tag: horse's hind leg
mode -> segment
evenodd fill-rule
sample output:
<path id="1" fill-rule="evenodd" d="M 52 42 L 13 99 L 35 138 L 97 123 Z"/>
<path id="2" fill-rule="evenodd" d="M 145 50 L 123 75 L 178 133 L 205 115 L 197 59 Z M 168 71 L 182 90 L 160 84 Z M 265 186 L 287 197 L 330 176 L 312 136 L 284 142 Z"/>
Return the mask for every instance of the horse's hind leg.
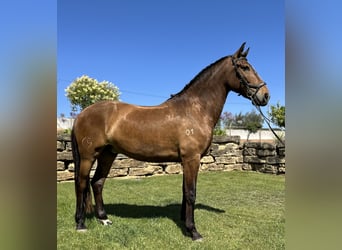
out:
<path id="1" fill-rule="evenodd" d="M 112 152 L 110 147 L 106 147 L 101 153 L 97 159 L 98 164 L 97 167 L 96 171 L 92 179 L 91 183 L 94 195 L 95 203 L 95 213 L 97 217 L 102 224 L 107 225 L 112 224 L 112 223 L 108 218 L 104 208 L 104 206 L 102 194 L 104 183 L 109 172 L 112 164 L 117 154 Z"/>
<path id="2" fill-rule="evenodd" d="M 93 164 L 93 160 L 88 160 L 84 159 L 79 162 L 75 162 L 80 166 L 76 166 L 75 179 L 76 202 L 76 211 L 75 216 L 76 224 L 76 228 L 78 231 L 82 231 L 86 230 L 85 221 L 85 215 L 87 210 L 91 209 L 91 199 L 89 179 L 89 175 L 91 167 Z"/>

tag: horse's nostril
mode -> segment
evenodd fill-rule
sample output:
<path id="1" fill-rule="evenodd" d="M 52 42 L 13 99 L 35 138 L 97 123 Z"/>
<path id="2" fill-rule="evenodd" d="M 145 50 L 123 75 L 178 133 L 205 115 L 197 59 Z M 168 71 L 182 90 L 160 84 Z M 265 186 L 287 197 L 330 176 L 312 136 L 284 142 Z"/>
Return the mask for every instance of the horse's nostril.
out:
<path id="1" fill-rule="evenodd" d="M 264 99 L 266 102 L 269 98 L 269 95 L 270 94 L 266 93 L 264 95 Z"/>

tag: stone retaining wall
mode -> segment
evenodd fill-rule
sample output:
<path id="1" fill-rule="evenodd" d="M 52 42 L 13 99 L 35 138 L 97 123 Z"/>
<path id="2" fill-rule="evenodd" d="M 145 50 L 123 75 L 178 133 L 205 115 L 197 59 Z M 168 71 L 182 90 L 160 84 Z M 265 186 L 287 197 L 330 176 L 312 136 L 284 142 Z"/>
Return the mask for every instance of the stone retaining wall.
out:
<path id="1" fill-rule="evenodd" d="M 285 147 L 270 143 L 264 142 L 248 142 L 240 144 L 240 136 L 222 136 L 218 137 L 214 137 L 212 144 L 206 156 L 201 159 L 200 171 L 230 171 L 234 170 L 247 171 L 255 171 L 274 174 L 285 174 Z M 177 174 L 182 174 L 182 167 L 180 163 L 158 163 L 142 162 L 126 157 L 125 155 L 119 154 L 113 164 L 110 171 L 108 178 L 123 177 L 141 177 L 154 175 Z M 57 136 L 57 181 L 73 180 L 74 176 L 74 166 L 72 154 L 70 136 Z M 91 176 L 95 173 L 96 165 L 96 161 L 91 171 Z"/>

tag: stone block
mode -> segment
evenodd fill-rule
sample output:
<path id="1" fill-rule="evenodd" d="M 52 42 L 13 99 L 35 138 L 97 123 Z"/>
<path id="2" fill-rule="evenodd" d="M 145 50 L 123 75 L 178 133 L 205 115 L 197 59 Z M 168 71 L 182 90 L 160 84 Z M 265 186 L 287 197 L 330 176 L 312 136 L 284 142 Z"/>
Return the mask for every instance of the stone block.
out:
<path id="1" fill-rule="evenodd" d="M 222 157 L 217 157 L 215 158 L 215 162 L 218 164 L 235 164 L 236 162 L 236 158 L 232 157 L 226 157 L 222 156 L 224 157 L 220 156 Z"/>
<path id="2" fill-rule="evenodd" d="M 163 169 L 162 168 L 157 166 L 153 166 L 149 165 L 149 166 L 143 168 L 139 168 L 133 167 L 134 168 L 129 168 L 129 175 L 132 176 L 143 176 L 152 175 L 155 173 L 153 172 L 158 172 Z"/>
<path id="3" fill-rule="evenodd" d="M 215 162 L 214 158 L 211 156 L 204 156 L 200 161 L 200 163 L 205 163 L 206 164 Z"/>
<path id="4" fill-rule="evenodd" d="M 229 144 L 224 144 L 216 145 L 216 146 L 211 148 L 211 155 L 215 157 L 218 156 L 226 155 L 227 156 L 236 156 L 240 154 L 241 154 L 241 150 L 240 150 L 238 145 L 231 143 L 227 143 Z"/>
<path id="5" fill-rule="evenodd" d="M 263 149 L 274 150 L 276 149 L 276 145 L 272 144 L 273 143 L 261 142 L 245 142 L 243 146 L 245 147 L 243 148 L 250 148 Z"/>
<path id="6" fill-rule="evenodd" d="M 215 157 L 220 155 L 219 150 L 219 145 L 217 144 L 212 144 L 209 151 L 211 153 L 209 154 Z"/>
<path id="7" fill-rule="evenodd" d="M 262 172 L 263 172 L 265 168 L 265 164 L 261 164 L 253 163 L 251 165 L 253 171 Z"/>
<path id="8" fill-rule="evenodd" d="M 64 171 L 65 169 L 65 163 L 62 161 L 57 161 L 57 171 Z"/>
<path id="9" fill-rule="evenodd" d="M 182 169 L 181 164 L 170 164 L 172 165 L 168 165 L 165 169 L 165 173 L 170 174 L 178 174 L 182 172 Z"/>
<path id="10" fill-rule="evenodd" d="M 244 148 L 242 151 L 242 155 L 247 156 L 252 156 L 256 155 L 256 149 L 254 148 Z"/>
<path id="11" fill-rule="evenodd" d="M 244 148 L 261 148 L 261 143 L 259 142 L 245 142 L 243 145 Z"/>
<path id="12" fill-rule="evenodd" d="M 274 144 L 269 143 L 265 142 L 261 143 L 261 148 L 265 150 L 275 150 L 276 149 L 276 145 Z"/>
<path id="13" fill-rule="evenodd" d="M 57 135 L 57 141 L 71 141 L 71 136 L 68 134 L 61 134 Z"/>
<path id="14" fill-rule="evenodd" d="M 213 136 L 213 143 L 223 144 L 230 143 L 240 144 L 240 136 Z"/>
<path id="15" fill-rule="evenodd" d="M 275 150 L 263 149 L 257 149 L 256 152 L 257 155 L 262 157 L 269 156 L 274 156 L 276 155 L 276 151 Z"/>
<path id="16" fill-rule="evenodd" d="M 224 170 L 224 166 L 226 165 L 222 164 L 212 163 L 213 164 L 209 164 L 209 166 L 207 170 L 210 171 L 220 171 Z"/>
<path id="17" fill-rule="evenodd" d="M 120 167 L 127 168 L 125 167 L 132 168 L 144 168 L 146 164 L 145 162 L 139 161 L 130 158 L 126 158 L 128 159 L 116 160 L 114 161 L 113 166 L 116 168 Z"/>
<path id="18" fill-rule="evenodd" d="M 262 159 L 257 156 L 244 156 L 244 162 L 247 163 L 257 163 L 261 164 L 266 163 L 266 160 L 264 159 Z"/>
<path id="19" fill-rule="evenodd" d="M 67 171 L 57 171 L 57 181 L 61 181 L 74 180 L 74 173 L 70 172 L 66 170 Z"/>
<path id="20" fill-rule="evenodd" d="M 265 166 L 263 170 L 264 173 L 277 174 L 278 170 L 276 166 L 265 164 Z"/>
<path id="21" fill-rule="evenodd" d="M 64 151 L 65 150 L 64 145 L 65 144 L 61 141 L 57 141 L 57 151 Z"/>
<path id="22" fill-rule="evenodd" d="M 207 164 L 203 163 L 200 165 L 199 171 L 205 171 L 203 172 L 208 171 L 208 167 L 209 168 L 211 164 L 215 164 L 216 163 L 211 163 Z"/>
<path id="23" fill-rule="evenodd" d="M 280 158 L 277 156 L 268 156 L 270 157 L 266 157 L 266 163 L 269 164 L 275 165 L 276 164 L 285 163 L 285 158 Z"/>
<path id="24" fill-rule="evenodd" d="M 251 171 L 252 169 L 252 168 L 251 164 L 243 163 L 242 166 L 242 170 Z"/>
<path id="25" fill-rule="evenodd" d="M 243 163 L 244 156 L 243 158 L 242 154 L 241 156 L 236 157 L 236 163 Z"/>
<path id="26" fill-rule="evenodd" d="M 57 160 L 60 161 L 72 161 L 73 159 L 72 153 L 70 152 L 65 151 L 61 152 L 57 152 Z"/>
<path id="27" fill-rule="evenodd" d="M 240 150 L 238 145 L 236 144 L 229 143 L 229 145 L 228 143 L 222 152 L 224 155 L 231 156 L 237 156 L 242 154 L 242 151 Z"/>
<path id="28" fill-rule="evenodd" d="M 110 170 L 110 171 L 108 175 L 108 177 L 112 178 L 114 177 L 118 177 L 127 176 L 128 174 L 128 168 L 113 168 L 111 169 Z"/>
<path id="29" fill-rule="evenodd" d="M 211 163 L 207 164 L 201 164 L 200 169 L 202 171 L 209 171 L 214 170 L 218 168 L 216 163 Z"/>

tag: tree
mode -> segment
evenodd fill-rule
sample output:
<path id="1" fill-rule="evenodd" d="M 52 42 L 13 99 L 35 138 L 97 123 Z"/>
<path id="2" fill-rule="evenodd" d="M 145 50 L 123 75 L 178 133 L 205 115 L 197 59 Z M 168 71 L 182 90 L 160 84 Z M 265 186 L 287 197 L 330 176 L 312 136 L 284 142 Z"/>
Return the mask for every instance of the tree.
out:
<path id="1" fill-rule="evenodd" d="M 241 128 L 245 129 L 249 131 L 248 136 L 249 138 L 250 133 L 254 133 L 257 132 L 261 127 L 262 129 L 263 120 L 262 116 L 258 114 L 254 110 L 250 112 L 248 112 L 245 114 L 240 113 L 233 115 L 229 112 L 224 112 L 220 117 L 215 127 L 214 132 L 215 135 L 220 135 L 225 134 L 225 130 L 227 129 L 234 128 Z"/>
<path id="2" fill-rule="evenodd" d="M 233 120 L 234 120 L 234 117 L 231 112 L 226 112 L 226 111 L 222 113 L 219 119 L 214 128 L 214 135 L 224 135 L 226 134 L 226 130 L 228 127 L 229 129 L 231 125 Z"/>
<path id="3" fill-rule="evenodd" d="M 262 128 L 263 119 L 261 115 L 256 113 L 255 110 L 250 111 L 252 112 L 247 112 L 245 116 L 243 118 L 242 123 L 243 127 L 249 131 L 247 138 L 247 140 L 249 139 L 249 135 L 256 132 L 261 128 Z"/>
<path id="4" fill-rule="evenodd" d="M 232 113 L 230 112 L 224 111 L 226 112 L 223 112 L 220 118 L 222 120 L 222 124 L 225 129 L 230 128 L 234 120 L 234 117 Z"/>
<path id="5" fill-rule="evenodd" d="M 119 100 L 120 93 L 118 87 L 110 82 L 106 81 L 99 82 L 95 79 L 91 78 L 87 75 L 83 75 L 75 80 L 65 89 L 66 93 L 66 96 L 69 100 L 71 104 L 73 112 L 81 111 L 88 106 L 102 100 Z"/>
<path id="6" fill-rule="evenodd" d="M 232 127 L 236 128 L 240 128 L 244 127 L 245 114 L 244 116 L 241 111 L 240 113 L 239 111 L 239 113 L 234 116 L 233 115 Z"/>
<path id="7" fill-rule="evenodd" d="M 279 102 L 278 102 L 276 106 L 272 105 L 270 105 L 270 111 L 268 111 L 268 113 L 271 118 L 270 118 L 272 123 L 273 123 L 279 127 L 281 128 L 285 128 L 285 106 L 281 106 Z"/>

